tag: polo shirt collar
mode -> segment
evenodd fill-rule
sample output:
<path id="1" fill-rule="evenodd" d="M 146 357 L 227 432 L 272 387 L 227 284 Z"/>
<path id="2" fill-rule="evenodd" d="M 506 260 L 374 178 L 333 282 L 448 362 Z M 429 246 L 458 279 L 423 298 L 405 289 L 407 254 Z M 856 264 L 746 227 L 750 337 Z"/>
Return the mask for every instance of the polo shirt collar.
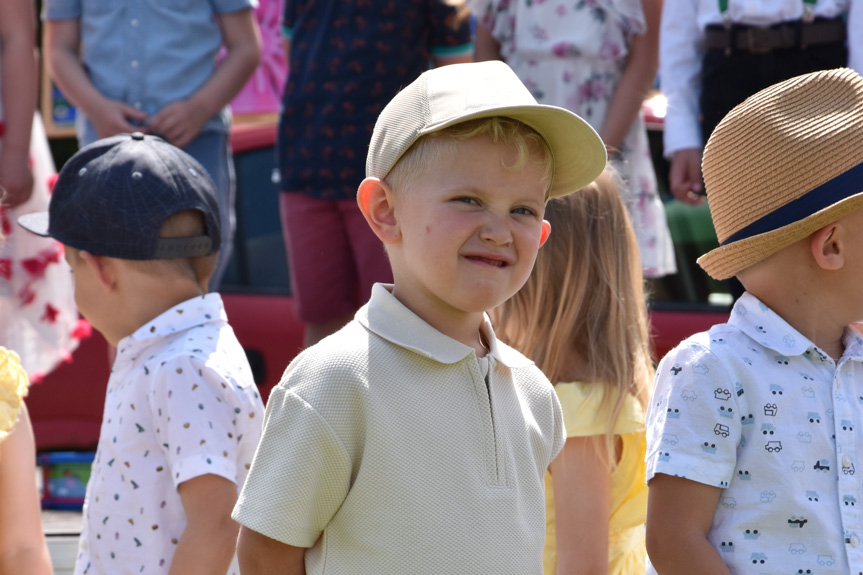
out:
<path id="1" fill-rule="evenodd" d="M 392 285 L 378 283 L 373 286 L 371 297 L 368 303 L 357 312 L 355 319 L 368 330 L 393 343 L 423 356 L 445 364 L 454 364 L 474 354 L 474 349 L 459 342 L 437 330 L 405 306 L 391 293 Z M 490 347 L 488 355 L 509 368 L 525 367 L 533 363 L 511 348 L 498 342 L 487 314 L 485 313 L 481 329 Z"/>
<path id="2" fill-rule="evenodd" d="M 802 355 L 809 350 L 814 350 L 819 356 L 827 357 L 814 343 L 800 333 L 754 295 L 745 292 L 734 305 L 728 324 L 736 327 L 763 346 L 786 356 Z M 845 349 L 842 357 L 863 357 L 863 336 L 858 332 L 849 326 L 845 331 L 843 338 Z"/>

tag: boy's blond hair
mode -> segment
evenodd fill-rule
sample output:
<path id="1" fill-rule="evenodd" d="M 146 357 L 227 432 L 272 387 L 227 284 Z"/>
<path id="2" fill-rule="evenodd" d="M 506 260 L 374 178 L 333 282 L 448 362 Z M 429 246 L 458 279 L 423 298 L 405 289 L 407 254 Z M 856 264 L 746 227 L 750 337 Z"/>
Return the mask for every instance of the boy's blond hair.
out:
<path id="1" fill-rule="evenodd" d="M 654 370 L 649 344 L 646 306 L 637 241 L 613 174 L 608 168 L 589 186 L 571 195 L 550 200 L 546 209 L 546 219 L 551 223 L 552 232 L 546 245 L 539 251 L 534 269 L 524 287 L 497 310 L 495 330 L 499 338 L 533 359 L 553 384 L 561 382 L 575 352 L 585 365 L 586 381 L 609 386 L 615 391 L 606 395 L 606 401 L 613 401 L 606 435 L 609 454 L 613 453 L 613 430 L 627 393 L 634 395 L 644 407 L 648 398 L 648 383 L 652 381 Z"/>
<path id="2" fill-rule="evenodd" d="M 553 158 L 547 143 L 533 128 L 517 120 L 505 117 L 494 116 L 464 122 L 420 138 L 411 147 L 396 163 L 384 179 L 396 190 L 402 190 L 421 173 L 430 167 L 439 169 L 443 157 L 454 150 L 458 151 L 464 142 L 477 137 L 487 137 L 496 144 L 506 144 L 513 145 L 518 153 L 515 161 L 509 165 L 503 164 L 504 168 L 510 170 L 520 170 L 532 161 L 544 167 L 543 181 L 547 198 L 553 172 Z"/>

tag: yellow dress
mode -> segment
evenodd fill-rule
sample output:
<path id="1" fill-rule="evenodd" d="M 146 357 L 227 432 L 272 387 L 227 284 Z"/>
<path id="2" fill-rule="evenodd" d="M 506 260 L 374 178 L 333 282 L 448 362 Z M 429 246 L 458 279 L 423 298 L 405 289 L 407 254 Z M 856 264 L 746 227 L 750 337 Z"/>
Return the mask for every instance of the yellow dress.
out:
<path id="1" fill-rule="evenodd" d="M 28 376 L 21 365 L 18 355 L 14 352 L 0 346 L 0 442 L 4 439 L 17 421 L 21 409 L 23 398 L 27 393 L 29 382 Z"/>
<path id="2" fill-rule="evenodd" d="M 610 496 L 609 547 L 609 575 L 644 575 L 646 554 L 644 535 L 647 500 L 647 486 L 645 480 L 645 438 L 643 409 L 635 397 L 627 395 L 615 427 L 615 434 L 621 437 L 623 445 L 620 462 L 611 477 Z M 561 404 L 568 437 L 603 435 L 606 431 L 611 406 L 602 409 L 603 394 L 611 389 L 603 384 L 559 383 L 555 387 Z M 547 527 L 544 554 L 544 575 L 554 575 L 557 567 L 555 536 L 554 496 L 550 472 L 546 472 L 545 478 L 546 492 L 546 514 Z"/>

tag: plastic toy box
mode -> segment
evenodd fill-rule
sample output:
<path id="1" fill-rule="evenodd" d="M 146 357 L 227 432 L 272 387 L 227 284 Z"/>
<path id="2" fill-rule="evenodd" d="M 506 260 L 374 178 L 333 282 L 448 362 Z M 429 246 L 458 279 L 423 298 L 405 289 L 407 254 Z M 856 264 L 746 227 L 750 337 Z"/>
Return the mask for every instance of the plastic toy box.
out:
<path id="1" fill-rule="evenodd" d="M 91 465 L 95 455 L 93 452 L 54 452 L 41 454 L 37 457 L 37 462 L 42 468 L 43 479 L 42 508 L 81 510 L 83 504 L 87 485 L 91 471 Z"/>

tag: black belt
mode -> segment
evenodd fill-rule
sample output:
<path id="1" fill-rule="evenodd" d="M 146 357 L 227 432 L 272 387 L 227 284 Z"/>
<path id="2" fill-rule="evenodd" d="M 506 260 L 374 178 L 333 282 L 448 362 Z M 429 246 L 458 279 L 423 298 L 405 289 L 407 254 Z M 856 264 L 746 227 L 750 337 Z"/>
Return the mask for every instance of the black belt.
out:
<path id="1" fill-rule="evenodd" d="M 740 25 L 725 27 L 721 25 L 711 25 L 705 30 L 706 49 L 733 50 L 754 53 L 767 53 L 774 50 L 794 48 L 804 48 L 811 45 L 818 45 L 845 42 L 848 25 L 840 18 L 834 19 L 816 20 L 810 23 L 800 21 L 783 23 L 769 27 L 759 27 Z"/>

